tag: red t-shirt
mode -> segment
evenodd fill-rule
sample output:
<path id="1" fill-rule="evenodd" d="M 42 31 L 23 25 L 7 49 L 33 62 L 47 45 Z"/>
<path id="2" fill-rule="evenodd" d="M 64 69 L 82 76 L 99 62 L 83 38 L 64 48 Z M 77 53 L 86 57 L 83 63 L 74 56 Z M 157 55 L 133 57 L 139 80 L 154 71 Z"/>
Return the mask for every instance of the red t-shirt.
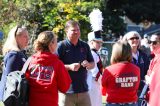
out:
<path id="1" fill-rule="evenodd" d="M 137 95 L 137 91 L 139 86 L 140 80 L 140 69 L 135 65 L 131 63 L 127 62 L 121 62 L 123 63 L 118 63 L 110 66 L 106 68 L 102 76 L 102 92 L 104 96 L 106 92 L 106 101 L 109 103 L 121 103 L 136 102 L 138 98 Z"/>
<path id="2" fill-rule="evenodd" d="M 155 72 L 153 76 L 153 78 L 150 85 L 150 95 L 149 102 L 149 106 L 160 106 L 160 90 L 159 92 L 160 88 L 160 70 L 159 70 L 155 71 Z"/>
<path id="3" fill-rule="evenodd" d="M 29 82 L 29 106 L 58 106 L 58 90 L 64 93 L 68 90 L 70 85 L 71 81 L 70 77 L 67 71 L 64 66 L 64 64 L 60 61 L 56 55 L 52 54 L 49 52 L 39 52 L 41 53 L 36 53 L 36 54 L 32 56 L 32 59 L 30 64 L 26 73 L 26 76 Z"/>
<path id="4" fill-rule="evenodd" d="M 152 76 L 151 77 L 151 82 L 149 86 L 150 88 L 150 93 L 149 102 L 149 106 L 160 106 L 160 90 L 159 92 L 160 88 L 160 48 L 155 56 L 153 61 L 152 59 L 153 62 L 154 60 L 154 64 L 150 65 L 151 69 Z"/>

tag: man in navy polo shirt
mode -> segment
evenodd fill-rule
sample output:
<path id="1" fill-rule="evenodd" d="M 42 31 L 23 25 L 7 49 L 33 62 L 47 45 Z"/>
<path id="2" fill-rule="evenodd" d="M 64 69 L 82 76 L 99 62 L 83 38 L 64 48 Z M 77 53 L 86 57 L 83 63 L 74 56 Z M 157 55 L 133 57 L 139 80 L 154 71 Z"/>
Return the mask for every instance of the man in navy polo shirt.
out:
<path id="1" fill-rule="evenodd" d="M 62 41 L 58 44 L 57 53 L 59 57 L 63 62 L 65 65 L 65 67 L 68 71 L 72 80 L 72 83 L 69 89 L 66 94 L 59 93 L 59 106 L 91 106 L 91 104 L 88 92 L 87 77 L 87 72 L 88 70 L 93 68 L 94 66 L 94 61 L 91 53 L 90 48 L 88 44 L 79 39 L 80 37 L 80 30 L 78 22 L 71 20 L 69 20 L 66 24 L 65 29 L 67 37 L 66 40 Z"/>

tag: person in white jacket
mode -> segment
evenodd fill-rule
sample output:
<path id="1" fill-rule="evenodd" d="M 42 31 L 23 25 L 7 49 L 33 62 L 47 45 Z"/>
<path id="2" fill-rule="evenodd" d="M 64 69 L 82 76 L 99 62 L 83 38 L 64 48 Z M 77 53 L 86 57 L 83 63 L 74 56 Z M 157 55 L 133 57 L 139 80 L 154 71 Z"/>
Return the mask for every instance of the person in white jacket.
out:
<path id="1" fill-rule="evenodd" d="M 98 51 L 101 47 L 103 42 L 101 36 L 100 31 L 96 31 L 98 32 L 90 32 L 88 35 L 88 43 L 90 47 L 93 58 L 94 58 L 95 66 L 93 69 L 89 70 L 88 71 L 88 77 L 87 81 L 89 88 L 89 93 L 91 101 L 91 105 L 94 106 L 102 106 L 102 101 L 101 88 L 100 90 L 101 85 L 100 81 L 102 72 L 103 70 L 102 62 L 98 53 Z"/>

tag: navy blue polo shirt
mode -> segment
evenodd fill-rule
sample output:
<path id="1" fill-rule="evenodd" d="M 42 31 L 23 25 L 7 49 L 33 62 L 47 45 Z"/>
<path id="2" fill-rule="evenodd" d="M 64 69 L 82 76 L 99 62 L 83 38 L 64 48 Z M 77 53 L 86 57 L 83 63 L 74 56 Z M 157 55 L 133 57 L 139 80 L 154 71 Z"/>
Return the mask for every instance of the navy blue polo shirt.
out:
<path id="1" fill-rule="evenodd" d="M 89 62 L 94 62 L 94 60 L 91 53 L 89 45 L 85 42 L 81 40 L 79 40 L 76 46 L 71 43 L 68 39 L 65 40 L 58 43 L 57 53 L 61 61 L 62 59 L 63 63 L 67 65 L 67 64 L 78 63 L 83 61 L 86 60 Z M 79 93 L 88 91 L 87 78 L 87 72 L 86 68 L 85 68 L 81 66 L 79 70 L 77 71 L 68 71 L 72 80 L 72 84 L 71 84 L 70 88 L 67 93 Z"/>

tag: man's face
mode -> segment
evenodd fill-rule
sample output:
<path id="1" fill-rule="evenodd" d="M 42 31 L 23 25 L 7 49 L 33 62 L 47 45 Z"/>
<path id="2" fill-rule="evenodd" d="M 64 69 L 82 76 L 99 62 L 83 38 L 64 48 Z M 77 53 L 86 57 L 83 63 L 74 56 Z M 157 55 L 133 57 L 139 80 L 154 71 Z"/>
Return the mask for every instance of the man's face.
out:
<path id="1" fill-rule="evenodd" d="M 66 31 L 66 34 L 69 40 L 74 40 L 79 39 L 80 35 L 80 29 L 78 25 L 73 26 L 69 27 Z"/>

